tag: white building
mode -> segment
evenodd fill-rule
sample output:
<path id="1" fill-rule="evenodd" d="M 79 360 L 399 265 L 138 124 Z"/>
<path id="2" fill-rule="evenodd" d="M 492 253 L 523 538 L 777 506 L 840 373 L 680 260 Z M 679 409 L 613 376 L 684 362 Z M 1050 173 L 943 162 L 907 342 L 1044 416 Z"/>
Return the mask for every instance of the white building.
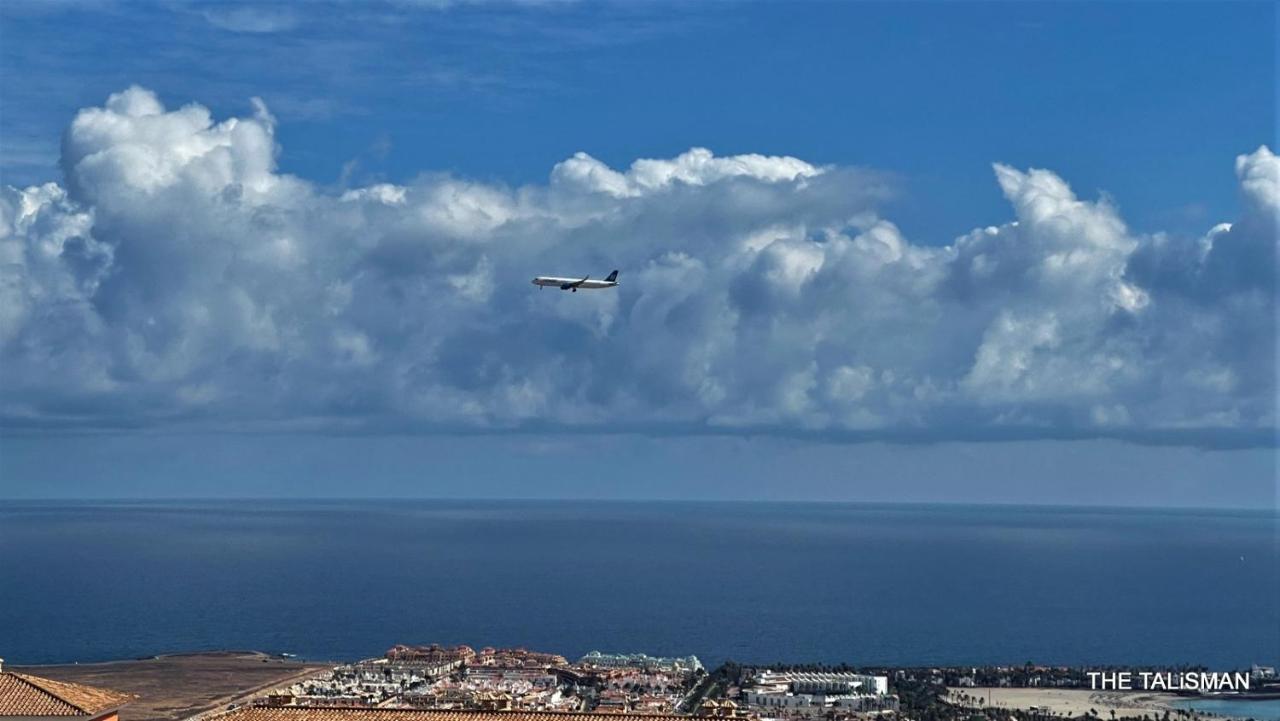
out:
<path id="1" fill-rule="evenodd" d="M 763 671 L 756 675 L 751 685 L 760 688 L 767 687 L 774 690 L 783 690 L 795 694 L 859 694 L 882 695 L 888 693 L 888 678 L 884 676 L 874 676 L 849 672 L 789 672 Z"/>
<path id="2" fill-rule="evenodd" d="M 744 700 L 751 706 L 794 713 L 806 714 L 832 708 L 857 711 L 891 709 L 897 707 L 897 698 L 888 694 L 888 678 L 848 672 L 786 672 L 764 671 L 757 674 L 744 688 Z"/>

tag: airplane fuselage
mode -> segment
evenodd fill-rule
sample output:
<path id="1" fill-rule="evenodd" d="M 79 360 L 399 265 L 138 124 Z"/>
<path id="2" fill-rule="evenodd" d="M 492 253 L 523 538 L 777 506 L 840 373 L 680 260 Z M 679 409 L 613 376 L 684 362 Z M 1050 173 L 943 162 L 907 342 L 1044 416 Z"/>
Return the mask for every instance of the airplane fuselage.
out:
<path id="1" fill-rule="evenodd" d="M 569 290 L 575 292 L 579 289 L 600 289 L 611 288 L 619 285 L 614 272 L 607 280 L 594 280 L 589 277 L 578 278 L 547 276 L 537 276 L 531 282 L 535 285 L 541 287 L 557 287 L 563 290 Z"/>

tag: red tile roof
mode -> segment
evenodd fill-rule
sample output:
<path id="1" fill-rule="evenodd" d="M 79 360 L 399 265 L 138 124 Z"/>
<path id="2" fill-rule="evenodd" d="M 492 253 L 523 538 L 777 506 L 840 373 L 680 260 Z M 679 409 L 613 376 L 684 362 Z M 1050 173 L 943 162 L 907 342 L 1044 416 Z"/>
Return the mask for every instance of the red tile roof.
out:
<path id="1" fill-rule="evenodd" d="M 62 717 L 93 716 L 116 708 L 136 698 L 132 695 L 73 683 L 61 682 L 25 674 L 2 672 L 0 676 L 0 716 L 49 716 Z"/>

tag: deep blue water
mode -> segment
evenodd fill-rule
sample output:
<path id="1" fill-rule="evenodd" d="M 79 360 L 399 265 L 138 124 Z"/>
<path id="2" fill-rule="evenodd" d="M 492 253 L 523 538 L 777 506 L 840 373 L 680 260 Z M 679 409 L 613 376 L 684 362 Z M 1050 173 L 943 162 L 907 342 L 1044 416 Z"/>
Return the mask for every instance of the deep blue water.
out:
<path id="1" fill-rule="evenodd" d="M 705 661 L 809 661 L 898 664 L 1022 663 L 1117 664 L 1193 662 L 1221 669 L 1280 661 L 1280 565 L 1276 513 L 838 504 L 384 501 L 214 501 L 208 502 L 0 503 L 0 654 L 12 663 L 93 661 L 198 649 L 249 648 L 327 659 L 367 658 L 398 642 L 522 645 L 576 656 L 592 649 L 699 655 Z"/>

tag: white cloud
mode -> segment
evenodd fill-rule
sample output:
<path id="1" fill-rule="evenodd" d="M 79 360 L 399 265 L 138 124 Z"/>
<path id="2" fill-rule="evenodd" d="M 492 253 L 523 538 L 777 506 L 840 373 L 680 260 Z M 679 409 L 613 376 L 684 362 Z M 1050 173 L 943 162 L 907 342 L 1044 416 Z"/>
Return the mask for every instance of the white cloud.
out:
<path id="1" fill-rule="evenodd" d="M 761 155 L 719 157 L 698 147 L 671 159 L 639 159 L 620 172 L 582 152 L 552 167 L 548 184 L 514 188 L 431 174 L 407 185 L 380 184 L 335 194 L 276 170 L 275 120 L 260 102 L 252 116 L 217 122 L 198 104 L 168 111 L 152 93 L 135 86 L 76 116 L 62 143 L 65 184 L 0 190 L 0 415 L 6 424 L 51 426 L 193 424 L 242 427 L 512 428 L 739 428 L 788 433 L 865 433 L 934 438 L 1087 435 L 1150 437 L 1192 429 L 1216 437 L 1264 438 L 1275 425 L 1275 227 L 1280 198 L 1277 157 L 1264 147 L 1236 161 L 1245 213 L 1194 242 L 1133 234 L 1110 202 L 1082 200 L 1054 172 L 995 165 L 996 182 L 1014 209 L 1009 223 L 970 231 L 945 246 L 914 243 L 876 209 L 888 191 L 879 174 Z M 623 270 L 616 291 L 572 294 L 534 289 L 527 281 L 535 273 L 602 273 Z"/>
<path id="2" fill-rule="evenodd" d="M 1259 212 L 1274 212 L 1280 203 L 1280 159 L 1266 147 L 1261 147 L 1255 153 L 1239 156 L 1236 160 L 1236 171 L 1246 196 Z"/>
<path id="3" fill-rule="evenodd" d="M 272 33 L 293 30 L 299 23 L 299 17 L 286 6 L 215 6 L 202 11 L 203 17 L 214 26 L 235 32 L 252 33 Z"/>
<path id="4" fill-rule="evenodd" d="M 796 158 L 752 154 L 717 158 L 706 148 L 694 148 L 673 159 L 641 159 L 634 162 L 626 173 L 618 172 L 582 151 L 553 167 L 552 182 L 576 190 L 605 193 L 617 198 L 636 197 L 679 184 L 701 186 L 732 178 L 748 178 L 769 182 L 793 181 L 818 175 L 824 171 Z"/>

